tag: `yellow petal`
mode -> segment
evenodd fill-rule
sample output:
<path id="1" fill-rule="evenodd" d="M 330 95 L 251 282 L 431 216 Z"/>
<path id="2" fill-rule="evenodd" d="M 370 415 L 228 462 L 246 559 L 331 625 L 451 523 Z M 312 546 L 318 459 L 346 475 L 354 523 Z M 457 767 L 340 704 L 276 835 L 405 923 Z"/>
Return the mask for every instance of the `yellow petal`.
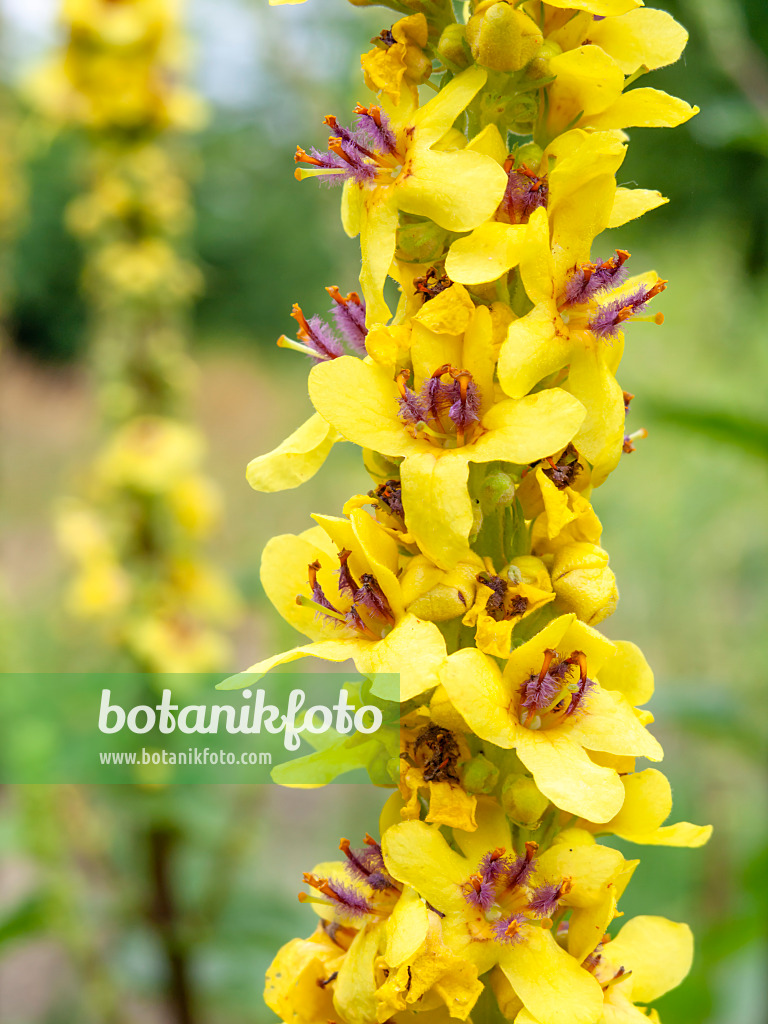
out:
<path id="1" fill-rule="evenodd" d="M 362 187 L 353 179 L 348 179 L 343 186 L 341 205 L 341 218 L 344 231 L 350 237 L 356 237 L 360 232 L 363 205 L 365 193 Z"/>
<path id="2" fill-rule="evenodd" d="M 625 792 L 615 771 L 595 765 L 581 747 L 559 730 L 531 732 L 521 728 L 517 736 L 516 749 L 521 760 L 533 775 L 539 789 L 559 808 L 594 822 L 608 821 L 619 811 Z"/>
<path id="3" fill-rule="evenodd" d="M 417 541 L 423 553 L 443 569 L 450 570 L 460 561 L 471 558 L 468 537 L 473 525 L 473 514 L 471 500 L 467 491 L 468 467 L 466 457 L 459 453 L 432 454 L 428 452 L 412 455 L 406 458 L 401 467 L 402 498 L 405 511 L 405 523 L 408 531 Z"/>
<path id="4" fill-rule="evenodd" d="M 449 251 L 446 261 L 446 272 L 451 280 L 471 285 L 494 281 L 520 262 L 527 238 L 527 225 L 515 225 L 489 221 L 474 229 L 471 234 L 454 242 Z"/>
<path id="5" fill-rule="evenodd" d="M 469 231 L 492 217 L 503 197 L 507 183 L 507 175 L 495 160 L 480 153 L 465 150 L 450 152 L 417 149 L 411 156 L 394 185 L 399 206 L 404 212 L 428 218 L 449 231 Z"/>
<path id="6" fill-rule="evenodd" d="M 632 707 L 624 697 L 615 691 L 607 691 L 598 686 L 589 693 L 584 714 L 558 729 L 567 729 L 570 737 L 588 749 L 617 754 L 626 754 L 638 757 L 642 756 L 658 762 L 663 758 L 663 752 L 658 742 L 640 723 Z"/>
<path id="7" fill-rule="evenodd" d="M 607 225 L 608 229 L 619 227 L 670 201 L 662 195 L 658 191 L 642 189 L 632 189 L 617 187 L 614 198 L 613 208 Z"/>
<path id="8" fill-rule="evenodd" d="M 259 661 L 244 671 L 219 683 L 216 688 L 221 690 L 240 689 L 253 685 L 264 675 L 276 667 L 306 657 L 314 657 L 336 663 L 358 658 L 364 654 L 367 647 L 372 645 L 371 641 L 351 639 L 335 641 L 322 641 L 300 646 Z"/>
<path id="9" fill-rule="evenodd" d="M 585 345 L 574 346 L 566 387 L 585 407 L 587 414 L 574 441 L 578 451 L 593 465 L 593 486 L 598 486 L 616 466 L 622 453 L 625 419 L 623 392 L 608 364 L 605 355 L 604 343 L 585 334 Z M 621 342 L 617 338 L 613 343 L 613 350 L 621 352 Z"/>
<path id="10" fill-rule="evenodd" d="M 475 306 L 466 289 L 460 283 L 452 285 L 424 304 L 413 319 L 432 331 L 453 335 L 463 334 L 474 314 Z M 438 361 L 429 369 L 430 376 L 433 369 L 442 363 Z"/>
<path id="11" fill-rule="evenodd" d="M 464 648 L 449 656 L 440 670 L 440 678 L 453 705 L 471 728 L 479 737 L 506 749 L 513 747 L 519 735 L 523 731 L 508 710 L 511 697 L 511 691 L 495 661 L 474 648 Z"/>
<path id="12" fill-rule="evenodd" d="M 618 97 L 612 104 L 589 118 L 590 125 L 597 129 L 611 129 L 637 126 L 656 127 L 675 127 L 687 121 L 699 112 L 699 108 L 691 106 L 681 99 L 671 96 L 664 92 L 650 88 L 634 88 Z"/>
<path id="13" fill-rule="evenodd" d="M 415 889 L 406 886 L 392 913 L 386 923 L 386 946 L 383 954 L 389 967 L 398 967 L 413 957 L 426 938 L 429 925 L 427 907 Z"/>
<path id="14" fill-rule="evenodd" d="M 461 365 L 471 373 L 479 392 L 480 404 L 479 414 L 481 419 L 494 401 L 494 378 L 497 355 L 493 341 L 493 328 L 492 315 L 488 307 L 480 306 L 475 309 L 474 317 L 468 326 L 463 339 Z"/>
<path id="15" fill-rule="evenodd" d="M 382 835 L 382 850 L 387 869 L 395 879 L 412 887 L 436 909 L 446 914 L 457 913 L 462 916 L 467 905 L 460 888 L 474 868 L 469 866 L 465 858 L 452 850 L 437 828 L 420 821 L 408 821 L 392 826 Z"/>
<path id="16" fill-rule="evenodd" d="M 569 829 L 567 835 L 558 836 L 556 842 L 537 859 L 537 870 L 547 883 L 556 883 L 566 876 L 572 880 L 572 887 L 566 899 L 568 907 L 587 908 L 603 901 L 606 885 L 615 879 L 623 867 L 624 859 L 619 851 L 590 842 L 580 842 L 581 837 L 574 834 L 585 830 Z"/>
<path id="17" fill-rule="evenodd" d="M 383 288 L 395 254 L 398 219 L 398 208 L 393 186 L 379 186 L 371 190 L 363 188 L 359 225 L 362 267 L 359 278 L 366 303 L 366 323 L 368 327 L 388 321 L 391 313 L 384 299 Z"/>
<path id="18" fill-rule="evenodd" d="M 632 973 L 632 1000 L 644 1003 L 653 1001 L 681 983 L 690 970 L 693 954 L 693 937 L 689 926 L 654 916 L 642 916 L 631 919 L 624 925 L 614 940 L 606 945 L 604 955 L 609 963 L 624 967 Z"/>
<path id="19" fill-rule="evenodd" d="M 549 63 L 550 73 L 557 77 L 549 88 L 550 106 L 549 124 L 565 127 L 572 122 L 580 113 L 592 121 L 592 116 L 608 108 L 620 97 L 624 82 L 624 76 L 618 64 L 598 46 L 585 45 L 565 52 L 550 59 Z M 608 128 L 615 125 L 607 124 L 600 126 Z"/>
<path id="20" fill-rule="evenodd" d="M 398 417 L 397 388 L 390 374 L 386 369 L 351 356 L 343 356 L 315 365 L 309 375 L 309 391 L 311 400 L 322 417 L 332 423 L 342 435 L 362 447 L 371 448 L 386 455 L 396 457 L 428 447 L 428 443 L 413 440 Z"/>
<path id="21" fill-rule="evenodd" d="M 495 161 L 501 165 L 505 162 L 508 152 L 506 144 L 498 128 L 493 124 L 489 124 L 484 128 L 467 143 L 466 149 L 492 157 Z"/>
<path id="22" fill-rule="evenodd" d="M 622 693 L 633 707 L 643 705 L 651 698 L 654 692 L 654 675 L 639 647 L 628 641 L 614 641 L 615 653 L 600 669 L 600 684 L 605 689 Z"/>
<path id="23" fill-rule="evenodd" d="M 426 823 L 435 823 L 449 826 L 457 830 L 471 832 L 476 829 L 475 811 L 477 800 L 475 796 L 466 792 L 462 787 L 446 782 L 429 782 L 430 795 L 429 800 L 429 809 L 425 819 Z"/>
<path id="24" fill-rule="evenodd" d="M 548 0 L 548 6 L 560 9 L 585 11 L 600 17 L 613 17 L 624 14 L 638 7 L 642 6 L 643 0 Z"/>
<path id="25" fill-rule="evenodd" d="M 295 535 L 285 534 L 273 537 L 267 543 L 262 554 L 260 570 L 260 578 L 268 598 L 283 618 L 296 629 L 315 640 L 328 635 L 327 626 L 318 620 L 314 609 L 296 604 L 296 598 L 300 591 L 306 589 L 307 566 L 323 555 L 317 545 Z M 321 578 L 321 586 L 326 582 Z"/>
<path id="26" fill-rule="evenodd" d="M 425 147 L 439 140 L 451 127 L 458 116 L 466 107 L 485 84 L 488 74 L 478 66 L 473 66 L 455 77 L 433 98 L 413 114 L 412 121 L 421 142 Z"/>
<path id="27" fill-rule="evenodd" d="M 526 315 L 510 324 L 499 355 L 498 366 L 499 381 L 505 393 L 514 398 L 523 398 L 536 383 L 568 364 L 573 350 L 573 342 L 556 313 L 553 305 L 547 302 L 537 305 Z"/>
<path id="28" fill-rule="evenodd" d="M 656 769 L 651 768 L 625 776 L 621 779 L 625 790 L 625 798 L 621 810 L 606 826 L 606 830 L 617 834 L 634 833 L 638 834 L 654 832 L 665 821 L 672 809 L 672 797 L 670 784 L 665 776 Z"/>
<path id="29" fill-rule="evenodd" d="M 651 70 L 673 63 L 681 56 L 688 39 L 687 31 L 666 11 L 647 8 L 641 8 L 618 17 L 607 18 L 590 26 L 589 34 L 592 42 L 601 47 L 616 61 L 626 75 L 631 75 L 643 65 Z"/>
<path id="30" fill-rule="evenodd" d="M 602 1012 L 603 1004 L 602 990 L 594 977 L 580 967 L 576 960 L 559 947 L 549 930 L 526 926 L 523 941 L 503 949 L 499 962 L 502 970 L 530 1014 L 542 1024 L 595 1024 Z"/>
<path id="31" fill-rule="evenodd" d="M 340 949 L 322 941 L 295 939 L 281 948 L 267 971 L 264 995 L 265 1003 L 288 1024 L 310 1024 L 328 1017 L 333 1011 L 332 992 L 319 984 L 332 974 L 331 964 L 339 960 Z"/>
<path id="32" fill-rule="evenodd" d="M 663 826 L 650 833 L 615 832 L 619 837 L 638 844 L 644 845 L 667 846 L 677 848 L 698 848 L 706 844 L 711 837 L 713 829 L 711 825 L 701 826 L 686 822 L 680 822 L 667 826 Z"/>
<path id="33" fill-rule="evenodd" d="M 381 641 L 358 641 L 356 650 L 347 657 L 353 657 L 358 671 L 371 676 L 399 674 L 399 700 L 405 701 L 438 685 L 439 681 L 438 671 L 446 656 L 445 641 L 435 623 L 422 621 L 407 613 Z"/>
<path id="34" fill-rule="evenodd" d="M 337 432 L 316 413 L 311 417 L 271 452 L 253 459 L 247 466 L 246 477 L 251 487 L 260 492 L 271 493 L 296 487 L 310 479 L 322 465 L 338 437 Z"/>
<path id="35" fill-rule="evenodd" d="M 377 1010 L 375 992 L 377 984 L 375 969 L 375 963 L 383 936 L 383 923 L 367 926 L 360 930 L 354 938 L 340 967 L 334 988 L 334 1006 L 336 1010 L 348 1024 L 367 1024 L 376 1019 Z"/>
<path id="36" fill-rule="evenodd" d="M 524 465 L 556 452 L 565 447 L 577 432 L 585 414 L 584 406 L 561 389 L 553 388 L 519 399 L 510 398 L 494 404 L 482 419 L 482 425 L 487 432 L 465 450 L 473 463 L 501 460 Z"/>
<path id="37" fill-rule="evenodd" d="M 454 833 L 455 841 L 473 869 L 477 866 L 481 858 L 490 850 L 501 847 L 508 851 L 512 850 L 512 842 L 509 821 L 500 805 L 491 797 L 481 797 L 477 799 L 476 814 L 477 828 L 473 831 L 465 831 Z"/>

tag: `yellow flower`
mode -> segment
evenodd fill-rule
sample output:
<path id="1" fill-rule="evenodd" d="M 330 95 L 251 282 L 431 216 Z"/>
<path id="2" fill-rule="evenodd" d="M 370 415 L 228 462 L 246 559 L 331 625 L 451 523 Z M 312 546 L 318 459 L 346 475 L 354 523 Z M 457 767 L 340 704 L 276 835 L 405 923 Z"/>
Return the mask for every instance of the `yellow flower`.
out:
<path id="1" fill-rule="evenodd" d="M 274 667 L 305 657 L 316 657 L 337 663 L 353 659 L 358 671 L 371 675 L 392 673 L 400 676 L 400 700 L 406 700 L 438 684 L 436 672 L 446 653 L 444 639 L 435 623 L 423 622 L 405 610 L 398 575 L 400 568 L 398 546 L 391 536 L 368 514 L 356 508 L 347 519 L 313 516 L 320 525 L 298 536 L 287 534 L 270 539 L 262 556 L 261 579 L 268 597 L 285 620 L 314 641 L 255 663 L 244 674 L 228 680 L 221 688 L 230 689 L 250 685 L 254 675 L 262 675 Z"/>
<path id="2" fill-rule="evenodd" d="M 463 619 L 463 625 L 476 626 L 476 646 L 487 654 L 502 658 L 508 657 L 512 648 L 512 633 L 518 622 L 555 599 L 549 572 L 541 559 L 531 556 L 522 556 L 515 559 L 497 576 L 492 565 L 486 565 L 485 572 L 478 576 L 478 590 L 474 605 L 467 612 Z"/>
<path id="3" fill-rule="evenodd" d="M 503 165 L 508 181 L 504 198 L 492 219 L 476 228 L 468 235 L 453 242 L 446 259 L 446 271 L 451 280 L 471 286 L 493 281 L 521 262 L 531 246 L 536 246 L 541 226 L 537 220 L 529 229 L 527 225 L 536 210 L 546 210 L 549 226 L 552 257 L 558 269 L 568 269 L 587 258 L 593 238 L 606 228 L 620 226 L 667 201 L 657 191 L 617 188 L 615 176 L 626 155 L 626 146 L 618 132 L 588 132 L 576 128 L 556 138 L 531 165 L 523 159 L 507 156 L 506 147 L 494 125 L 484 131 L 485 150 Z"/>
<path id="4" fill-rule="evenodd" d="M 404 802 L 399 814 L 404 819 L 419 819 L 421 811 L 420 794 L 427 794 L 428 803 L 427 822 L 445 825 L 468 831 L 476 829 L 475 813 L 476 797 L 466 792 L 461 783 L 461 765 L 470 760 L 470 753 L 463 735 L 436 725 L 426 707 L 422 707 L 402 720 L 400 730 L 401 762 L 399 790 Z"/>
<path id="5" fill-rule="evenodd" d="M 251 487 L 260 492 L 270 493 L 297 487 L 312 477 L 321 467 L 338 437 L 337 432 L 318 414 L 311 417 L 271 452 L 253 459 L 247 466 L 246 477 Z"/>
<path id="6" fill-rule="evenodd" d="M 432 74 L 432 62 L 423 52 L 428 40 L 428 26 L 424 13 L 417 13 L 399 20 L 389 29 L 385 29 L 375 41 L 377 45 L 361 57 L 361 63 L 367 87 L 373 92 L 384 92 L 396 106 L 399 102 L 404 80 L 417 99 L 416 86 Z"/>
<path id="7" fill-rule="evenodd" d="M 343 965 L 346 950 L 326 933 L 319 924 L 317 930 L 309 939 L 294 939 L 280 949 L 267 971 L 264 998 L 267 1005 L 287 1024 L 323 1024 L 334 1015 L 332 991 L 325 982 Z"/>
<path id="8" fill-rule="evenodd" d="M 543 209 L 535 210 L 528 223 L 527 248 L 519 263 L 524 288 L 534 305 L 530 312 L 511 324 L 499 356 L 498 373 L 503 390 L 512 397 L 524 396 L 539 382 L 551 377 L 560 382 L 567 368 L 567 380 L 562 385 L 586 407 L 588 413 L 572 443 L 592 465 L 594 485 L 599 484 L 618 463 L 624 440 L 625 397 L 615 378 L 623 350 L 623 325 L 631 320 L 650 319 L 659 324 L 662 318 L 645 316 L 645 307 L 666 285 L 652 272 L 620 283 L 628 253 L 619 249 L 614 257 L 598 263 L 579 262 L 579 252 L 588 252 L 590 233 L 585 237 L 577 231 L 577 217 L 571 221 L 569 233 L 574 241 L 555 256 L 551 251 L 547 215 Z M 603 216 L 590 207 L 581 211 L 589 221 L 594 216 L 603 224 Z M 605 212 L 609 196 L 605 192 L 600 200 Z"/>
<path id="9" fill-rule="evenodd" d="M 646 1004 L 655 1000 L 680 984 L 689 972 L 693 956 L 693 937 L 689 927 L 661 917 L 639 916 L 628 921 L 612 941 L 609 936 L 584 962 L 584 966 L 600 982 L 604 1003 L 600 1024 L 640 1024 L 658 1019 L 653 1012 L 648 1015 L 645 1006 L 638 1008 L 636 1002 Z M 546 1024 L 524 1007 L 515 1018 L 516 1024 Z"/>
<path id="10" fill-rule="evenodd" d="M 616 10 L 611 17 L 601 14 L 597 21 L 585 3 L 578 13 L 550 8 L 544 24 L 545 41 L 535 72 L 540 76 L 555 76 L 555 81 L 547 85 L 547 102 L 536 134 L 551 138 L 574 126 L 603 130 L 637 126 L 674 127 L 699 112 L 680 99 L 651 88 L 627 89 L 640 74 L 675 62 L 683 52 L 688 38 L 687 32 L 667 12 L 647 8 Z"/>
<path id="11" fill-rule="evenodd" d="M 489 218 L 500 202 L 506 185 L 506 176 L 495 160 L 473 150 L 445 150 L 437 148 L 458 117 L 485 84 L 486 72 L 476 66 L 461 73 L 424 106 L 414 110 L 405 94 L 397 107 L 384 100 L 381 107 L 358 108 L 359 122 L 354 132 L 344 128 L 333 118 L 326 119 L 333 133 L 328 154 L 297 152 L 297 161 L 314 165 L 313 170 L 297 170 L 297 177 L 320 176 L 328 180 L 345 180 L 341 217 L 346 231 L 351 237 L 360 235 L 363 268 L 360 277 L 367 308 L 366 318 L 369 326 L 389 320 L 390 313 L 383 296 L 383 287 L 395 253 L 399 211 L 428 218 L 450 231 L 468 231 Z"/>
<path id="12" fill-rule="evenodd" d="M 599 765 L 588 755 L 592 752 L 645 757 L 659 761 L 663 755 L 659 744 L 645 729 L 629 699 L 620 691 L 603 687 L 599 681 L 603 668 L 615 657 L 627 665 L 627 691 L 642 672 L 645 685 L 645 662 L 638 664 L 624 657 L 624 648 L 611 642 L 570 614 L 560 616 L 508 656 L 503 673 L 492 659 L 474 648 L 461 649 L 447 659 L 439 675 L 453 704 L 476 735 L 500 747 L 514 749 L 544 795 L 562 809 L 594 822 L 609 821 L 620 809 L 625 793 L 617 770 Z"/>
<path id="13" fill-rule="evenodd" d="M 467 489 L 470 463 L 485 463 L 500 460 L 524 465 L 563 448 L 577 431 L 585 413 L 578 401 L 558 388 L 525 397 L 495 401 L 491 346 L 492 316 L 485 307 L 476 308 L 462 341 L 455 340 L 448 351 L 458 359 L 455 365 L 447 364 L 443 338 L 428 331 L 420 351 L 411 350 L 420 395 L 409 387 L 410 370 L 402 369 L 393 381 L 391 371 L 367 361 L 345 356 L 315 365 L 309 377 L 310 396 L 319 414 L 347 440 L 392 458 L 401 458 L 400 475 L 406 529 L 426 555 L 442 568 L 449 569 L 469 556 L 469 536 L 474 524 L 473 504 Z"/>
<path id="14" fill-rule="evenodd" d="M 461 854 L 450 847 L 437 828 L 420 821 L 408 821 L 388 828 L 382 836 L 382 849 L 388 872 L 400 882 L 413 888 L 429 905 L 441 913 L 443 943 L 457 955 L 476 964 L 479 976 L 498 964 L 527 1009 L 548 1024 L 592 1024 L 600 1016 L 602 995 L 594 979 L 554 940 L 548 915 L 566 907 L 563 901 L 574 895 L 586 904 L 604 901 L 600 889 L 607 867 L 581 858 L 568 864 L 568 874 L 551 883 L 552 874 L 538 871 L 535 842 L 518 851 L 512 845 L 508 822 L 496 803 L 487 799 L 478 800 L 477 831 L 453 833 Z M 624 861 L 616 851 L 605 851 L 609 876 L 616 873 L 615 863 Z"/>

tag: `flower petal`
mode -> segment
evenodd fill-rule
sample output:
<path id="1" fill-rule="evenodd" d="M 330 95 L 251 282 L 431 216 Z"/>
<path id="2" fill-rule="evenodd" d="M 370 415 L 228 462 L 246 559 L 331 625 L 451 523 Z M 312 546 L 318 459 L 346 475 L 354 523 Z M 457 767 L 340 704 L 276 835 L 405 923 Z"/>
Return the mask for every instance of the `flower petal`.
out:
<path id="1" fill-rule="evenodd" d="M 670 201 L 659 192 L 652 190 L 617 187 L 614 198 L 613 208 L 607 225 L 608 229 L 619 227 Z"/>
<path id="2" fill-rule="evenodd" d="M 506 749 L 513 747 L 522 730 L 508 711 L 511 695 L 511 691 L 495 661 L 475 648 L 464 648 L 449 656 L 440 670 L 440 678 L 453 705 L 469 726 L 479 737 Z"/>
<path id="3" fill-rule="evenodd" d="M 638 757 L 642 756 L 654 761 L 662 760 L 663 752 L 659 743 L 641 724 L 631 705 L 623 696 L 615 691 L 607 691 L 598 686 L 588 694 L 585 714 L 558 728 L 566 730 L 571 738 L 588 749 L 617 754 L 626 754 Z"/>
<path id="4" fill-rule="evenodd" d="M 353 656 L 357 670 L 374 678 L 379 675 L 399 675 L 398 693 L 389 694 L 389 699 L 405 701 L 438 685 L 439 681 L 438 671 L 446 656 L 445 640 L 435 623 L 419 620 L 415 615 L 407 614 L 381 641 L 360 642 Z M 380 696 L 384 695 L 381 690 L 374 689 Z"/>
<path id="5" fill-rule="evenodd" d="M 597 981 L 557 944 L 550 931 L 542 928 L 527 927 L 520 943 L 505 948 L 499 961 L 502 970 L 530 1014 L 541 1024 L 594 1024 L 600 1017 L 603 1007 L 602 991 Z"/>
<path id="6" fill-rule="evenodd" d="M 467 491 L 468 466 L 466 457 L 459 453 L 434 454 L 425 452 L 407 456 L 401 467 L 401 483 L 406 529 L 416 539 L 422 552 L 442 569 L 451 570 L 458 562 L 471 558 L 468 537 L 473 525 L 473 513 L 471 500 Z"/>
<path id="7" fill-rule="evenodd" d="M 639 916 L 628 921 L 621 929 L 615 939 L 606 945 L 603 955 L 609 963 L 632 972 L 632 1000 L 644 1003 L 653 1001 L 681 983 L 690 970 L 693 954 L 693 938 L 690 928 L 685 924 L 676 923 L 662 917 L 652 916 Z"/>
<path id="8" fill-rule="evenodd" d="M 314 414 L 271 452 L 255 458 L 247 465 L 246 477 L 252 489 L 265 493 L 272 493 L 297 487 L 311 478 L 321 467 L 334 444 L 339 438 L 333 427 L 318 415 Z"/>
<path id="9" fill-rule="evenodd" d="M 648 702 L 654 693 L 654 674 L 637 644 L 627 641 L 614 641 L 615 652 L 601 668 L 599 673 L 601 686 L 605 689 L 620 692 L 634 706 L 640 706 Z"/>
<path id="10" fill-rule="evenodd" d="M 375 994 L 377 985 L 375 963 L 383 937 L 383 922 L 375 925 L 363 927 L 355 936 L 341 964 L 334 988 L 334 1008 L 348 1024 L 366 1024 L 377 1019 L 377 1008 Z"/>
<path id="11" fill-rule="evenodd" d="M 634 126 L 657 127 L 675 127 L 687 121 L 699 112 L 699 108 L 691 106 L 683 100 L 656 89 L 648 88 L 635 88 L 621 95 L 609 106 L 589 118 L 590 125 L 597 129 L 621 129 Z"/>
<path id="12" fill-rule="evenodd" d="M 311 400 L 322 417 L 333 425 L 343 436 L 359 446 L 369 448 L 391 457 L 397 457 L 429 447 L 427 442 L 417 441 L 410 437 L 398 416 L 397 389 L 389 371 L 379 366 L 348 355 L 316 364 L 309 375 L 309 391 Z"/>
<path id="13" fill-rule="evenodd" d="M 452 850 L 437 828 L 420 821 L 408 821 L 392 826 L 382 836 L 382 850 L 387 869 L 395 879 L 412 887 L 434 907 L 445 914 L 457 913 L 462 915 L 467 905 L 459 888 L 473 869 L 461 855 Z"/>
<path id="14" fill-rule="evenodd" d="M 366 303 L 366 323 L 368 327 L 389 321 L 391 313 L 384 299 L 383 288 L 395 254 L 398 222 L 398 206 L 394 186 L 379 186 L 371 190 L 362 188 L 362 201 L 360 207 L 359 228 L 362 266 L 359 278 Z"/>
<path id="15" fill-rule="evenodd" d="M 489 221 L 476 227 L 472 233 L 454 242 L 446 259 L 446 272 L 451 280 L 471 285 L 494 281 L 511 268 L 517 266 L 524 251 L 527 237 L 527 225 L 515 225 Z"/>
<path id="16" fill-rule="evenodd" d="M 398 205 L 404 212 L 429 218 L 441 227 L 451 231 L 469 231 L 492 217 L 503 197 L 507 183 L 507 175 L 494 159 L 483 154 L 465 150 L 449 152 L 422 150 L 419 146 L 412 154 L 395 183 Z"/>
<path id="17" fill-rule="evenodd" d="M 539 789 L 559 808 L 594 822 L 604 822 L 616 815 L 624 798 L 624 791 L 618 774 L 614 771 L 594 764 L 582 748 L 560 730 L 532 732 L 521 728 L 517 736 L 516 749 L 521 760 L 533 775 Z"/>
<path id="18" fill-rule="evenodd" d="M 415 127 L 421 144 L 428 146 L 439 140 L 450 128 L 461 113 L 485 84 L 487 77 L 486 71 L 477 66 L 473 66 L 455 77 L 434 97 L 426 104 L 414 112 L 411 122 Z"/>
<path id="19" fill-rule="evenodd" d="M 514 398 L 523 398 L 537 382 L 569 364 L 574 346 L 569 334 L 563 326 L 553 304 L 545 302 L 536 306 L 526 315 L 510 324 L 499 354 L 498 367 L 499 380 L 505 393 Z"/>
<path id="20" fill-rule="evenodd" d="M 675 62 L 681 56 L 688 39 L 688 32 L 666 11 L 647 8 L 641 8 L 618 17 L 607 18 L 590 26 L 589 32 L 591 41 L 605 50 L 617 63 L 626 75 L 630 75 L 643 65 L 650 71 Z"/>
<path id="21" fill-rule="evenodd" d="M 499 460 L 525 465 L 558 451 L 565 447 L 577 432 L 586 412 L 581 403 L 561 389 L 552 388 L 520 399 L 510 398 L 494 404 L 482 419 L 482 426 L 488 431 L 466 450 L 472 462 L 485 462 Z"/>

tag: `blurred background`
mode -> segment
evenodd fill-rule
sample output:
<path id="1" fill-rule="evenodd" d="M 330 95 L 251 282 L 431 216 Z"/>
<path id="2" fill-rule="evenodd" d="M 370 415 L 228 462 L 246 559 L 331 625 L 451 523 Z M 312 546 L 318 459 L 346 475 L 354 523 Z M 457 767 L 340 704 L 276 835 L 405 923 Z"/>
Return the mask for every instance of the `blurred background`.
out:
<path id="1" fill-rule="evenodd" d="M 655 713 L 675 796 L 674 818 L 715 824 L 714 837 L 702 851 L 627 848 L 643 860 L 622 903 L 625 914 L 658 913 L 693 924 L 698 957 L 688 982 L 657 1004 L 664 1024 L 761 1024 L 765 1020 L 768 937 L 767 739 L 768 591 L 768 331 L 768 21 L 763 0 L 671 0 L 665 5 L 692 33 L 685 59 L 648 82 L 701 106 L 701 115 L 677 130 L 635 129 L 620 183 L 660 189 L 671 203 L 606 239 L 598 254 L 628 247 L 636 268 L 653 267 L 671 283 L 658 303 L 667 318 L 663 329 L 637 323 L 628 335 L 620 383 L 635 395 L 629 423 L 650 433 L 594 498 L 622 594 L 619 610 L 603 627 L 610 637 L 636 640 L 657 672 Z M 340 836 L 374 830 L 386 792 L 354 785 L 308 794 L 268 787 L 159 791 L 21 787 L 0 792 L 0 1021 L 4 1024 L 171 1022 L 258 1024 L 274 1019 L 261 1003 L 264 970 L 280 943 L 313 930 L 313 914 L 295 901 L 303 870 L 332 857 Z M 393 18 L 385 9 L 356 9 L 335 0 L 270 10 L 262 0 L 189 0 L 185 14 L 192 82 L 210 106 L 207 126 L 183 139 L 181 159 L 192 185 L 196 219 L 191 245 L 205 281 L 188 328 L 199 377 L 190 412 L 208 443 L 207 471 L 223 494 L 223 514 L 211 554 L 242 595 L 244 612 L 234 632 L 233 670 L 291 642 L 290 632 L 265 601 L 258 579 L 260 549 L 272 533 L 305 529 L 311 510 L 337 514 L 346 497 L 368 484 L 354 450 L 338 445 L 323 473 L 300 490 L 269 496 L 253 494 L 243 479 L 246 461 L 274 446 L 309 414 L 304 359 L 274 347 L 297 300 L 308 315 L 328 308 L 324 285 L 355 288 L 358 251 L 338 224 L 338 195 L 297 183 L 292 175 L 294 146 L 320 143 L 325 113 L 348 114 L 357 98 L 358 55 Z M 3 530 L 0 608 L 3 670 L 69 672 L 109 667 L 111 657 L 98 628 L 69 618 L 61 599 L 70 571 L 53 538 L 54 502 L 75 489 L 102 430 L 89 361 L 89 315 L 82 287 L 84 249 L 65 229 L 65 208 L 82 187 L 83 141 L 76 131 L 50 131 L 25 100 L 24 76 L 62 42 L 55 0 L 3 0 L 1 40 L 4 102 L 0 135 L 2 249 L 1 448 Z"/>

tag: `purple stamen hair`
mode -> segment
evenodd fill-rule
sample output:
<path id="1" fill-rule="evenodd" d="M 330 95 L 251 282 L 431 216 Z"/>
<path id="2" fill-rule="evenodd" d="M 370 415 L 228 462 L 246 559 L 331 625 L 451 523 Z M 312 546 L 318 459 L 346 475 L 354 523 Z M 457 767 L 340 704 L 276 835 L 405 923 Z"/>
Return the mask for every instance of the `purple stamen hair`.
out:
<path id="1" fill-rule="evenodd" d="M 584 704 L 589 694 L 596 685 L 594 681 L 586 677 L 579 679 L 578 688 L 571 696 L 570 702 L 565 712 L 564 717 L 569 717 L 581 711 L 585 710 Z"/>
<path id="2" fill-rule="evenodd" d="M 328 883 L 339 904 L 339 908 L 342 909 L 350 915 L 356 917 L 370 914 L 372 909 L 367 899 L 352 886 L 338 881 L 334 879 Z"/>
<path id="3" fill-rule="evenodd" d="M 539 887 L 535 889 L 528 903 L 528 908 L 536 917 L 546 918 L 551 916 L 557 909 L 561 896 L 561 886 L 553 884 Z"/>
<path id="4" fill-rule="evenodd" d="M 496 894 L 494 885 L 490 881 L 480 880 L 477 886 L 473 885 L 471 881 L 464 887 L 463 894 L 466 901 L 471 905 L 486 912 L 495 902 Z"/>
<path id="5" fill-rule="evenodd" d="M 354 594 L 353 599 L 354 603 L 363 605 L 374 615 L 389 622 L 394 622 L 394 616 L 386 596 L 374 576 L 369 573 L 363 573 L 361 577 L 361 585 Z"/>
<path id="6" fill-rule="evenodd" d="M 471 379 L 467 382 L 463 396 L 460 380 L 455 380 L 452 387 L 454 399 L 448 414 L 451 419 L 457 427 L 465 428 L 474 422 L 478 422 L 478 414 L 480 406 L 480 395 L 476 384 Z"/>

